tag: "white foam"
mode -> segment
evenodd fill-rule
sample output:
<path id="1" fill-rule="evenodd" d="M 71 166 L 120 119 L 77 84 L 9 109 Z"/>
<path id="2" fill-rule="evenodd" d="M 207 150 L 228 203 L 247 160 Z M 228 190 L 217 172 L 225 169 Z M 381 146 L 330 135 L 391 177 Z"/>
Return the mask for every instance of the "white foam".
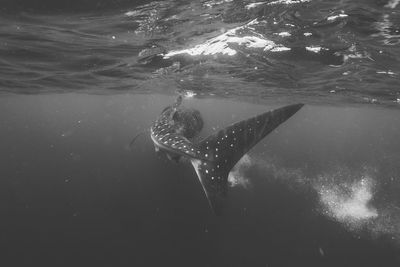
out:
<path id="1" fill-rule="evenodd" d="M 279 33 L 275 33 L 275 34 L 280 36 L 283 37 L 288 37 L 292 35 L 288 32 L 281 32 Z"/>
<path id="2" fill-rule="evenodd" d="M 391 71 L 376 71 L 377 74 L 386 74 L 391 75 L 395 75 L 397 74 Z"/>
<path id="3" fill-rule="evenodd" d="M 210 0 L 212 1 L 207 1 L 203 3 L 203 6 L 210 8 L 212 8 L 217 5 L 220 5 L 224 3 L 228 3 L 234 1 L 232 0 Z"/>
<path id="4" fill-rule="evenodd" d="M 239 30 L 244 28 L 246 26 L 240 26 L 208 40 L 207 41 L 192 48 L 180 50 L 175 50 L 171 51 L 164 55 L 165 59 L 181 54 L 187 54 L 191 56 L 209 55 L 224 54 L 222 55 L 232 56 L 237 54 L 237 51 L 228 45 L 233 43 L 244 46 L 248 48 L 264 48 L 264 51 L 268 51 L 272 50 L 277 47 L 282 48 L 284 47 L 281 45 L 276 45 L 273 41 L 262 38 L 262 35 L 257 36 L 253 35 L 241 36 L 237 36 L 236 33 Z M 253 25 L 256 21 L 252 21 Z"/>
<path id="5" fill-rule="evenodd" d="M 307 50 L 311 52 L 318 53 L 321 51 L 322 47 L 316 46 L 311 46 L 309 47 L 305 47 L 306 49 Z"/>
<path id="6" fill-rule="evenodd" d="M 289 51 L 292 49 L 287 47 L 281 46 L 277 46 L 268 51 L 272 52 L 276 52 Z"/>
<path id="7" fill-rule="evenodd" d="M 312 186 L 319 197 L 316 204 L 320 206 L 319 212 L 325 216 L 332 218 L 344 226 L 349 230 L 359 234 L 366 230 L 371 237 L 379 237 L 382 235 L 390 235 L 392 240 L 396 241 L 400 244 L 400 208 L 398 204 L 389 200 L 376 206 L 372 206 L 371 203 L 378 188 L 376 185 L 378 180 L 375 176 L 374 171 L 370 169 L 366 169 L 353 172 L 344 166 L 339 166 L 339 168 L 332 173 L 321 175 L 316 179 L 306 176 L 303 169 L 290 169 L 282 167 L 276 160 L 269 158 L 258 159 L 253 157 L 252 162 L 267 172 L 266 178 L 279 180 L 286 183 L 291 189 L 304 191 L 305 187 Z M 360 178 L 354 182 L 355 175 L 359 175 Z M 397 180 L 393 178 L 392 181 Z"/>
<path id="8" fill-rule="evenodd" d="M 284 4 L 288 5 L 293 4 L 297 4 L 309 2 L 312 0 L 279 0 L 277 1 L 269 2 L 268 5 L 273 5 Z"/>
<path id="9" fill-rule="evenodd" d="M 197 95 L 194 91 L 188 90 L 189 91 L 185 91 L 184 96 L 186 98 L 192 98 Z"/>
<path id="10" fill-rule="evenodd" d="M 133 10 L 135 11 L 129 11 L 124 14 L 127 16 L 135 16 L 140 12 Z"/>
<path id="11" fill-rule="evenodd" d="M 257 18 L 247 23 L 246 26 L 256 25 L 260 23 Z"/>
<path id="12" fill-rule="evenodd" d="M 326 19 L 329 21 L 332 21 L 337 19 L 340 18 L 348 17 L 348 15 L 346 14 L 340 14 L 338 15 L 330 16 Z"/>
<path id="13" fill-rule="evenodd" d="M 367 177 L 363 177 L 359 181 L 352 183 L 343 183 L 338 185 L 331 183 L 321 185 L 317 189 L 320 199 L 320 201 L 324 209 L 325 214 L 343 223 L 349 223 L 356 227 L 361 223 L 363 223 L 367 220 L 378 217 L 378 213 L 376 209 L 370 206 L 370 202 L 373 196 L 373 183 L 371 178 Z"/>
<path id="14" fill-rule="evenodd" d="M 250 182 L 248 178 L 245 176 L 244 171 L 253 165 L 254 165 L 253 161 L 250 157 L 249 155 L 245 154 L 239 161 L 231 171 L 228 176 L 228 182 L 230 187 L 235 187 L 239 186 L 244 188 L 246 189 L 250 186 Z"/>
<path id="15" fill-rule="evenodd" d="M 392 9 L 396 8 L 396 7 L 400 2 L 400 0 L 389 0 L 389 1 L 385 6 L 385 7 L 392 8 Z"/>
<path id="16" fill-rule="evenodd" d="M 257 2 L 249 4 L 248 4 L 244 7 L 247 9 L 251 9 L 256 7 L 267 3 L 268 2 Z"/>

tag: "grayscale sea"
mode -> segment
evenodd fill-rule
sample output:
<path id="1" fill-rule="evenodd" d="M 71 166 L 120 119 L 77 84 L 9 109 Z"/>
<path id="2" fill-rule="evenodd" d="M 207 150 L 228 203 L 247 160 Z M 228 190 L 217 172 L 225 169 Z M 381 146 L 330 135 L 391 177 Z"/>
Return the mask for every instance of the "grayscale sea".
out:
<path id="1" fill-rule="evenodd" d="M 275 0 L 260 1 L 214 0 L 210 1 L 178 0 L 155 1 L 103 0 L 2 0 L 0 7 L 0 265 L 9 267 L 38 266 L 197 266 L 208 267 L 255 266 L 350 266 L 400 266 L 400 0 Z M 222 215 L 217 216 L 212 211 L 193 167 L 186 162 L 176 163 L 156 155 L 150 135 L 150 126 L 165 107 L 172 105 L 179 94 L 183 99 L 182 105 L 198 110 L 204 122 L 201 139 L 233 123 L 285 105 L 304 102 L 304 107 L 250 150 L 231 171 L 228 178 L 229 188 Z"/>

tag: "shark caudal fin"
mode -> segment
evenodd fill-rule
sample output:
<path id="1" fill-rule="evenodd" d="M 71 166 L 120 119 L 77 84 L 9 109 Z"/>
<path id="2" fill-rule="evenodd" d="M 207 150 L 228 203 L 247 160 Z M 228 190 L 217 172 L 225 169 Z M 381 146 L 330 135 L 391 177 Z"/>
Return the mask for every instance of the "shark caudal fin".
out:
<path id="1" fill-rule="evenodd" d="M 216 215 L 221 214 L 223 200 L 226 195 L 228 186 L 228 175 L 230 171 L 239 160 L 258 142 L 302 108 L 303 104 L 295 104 L 273 110 L 245 120 L 238 122 L 219 131 L 200 142 L 198 148 L 201 153 L 202 159 L 191 159 L 192 164 L 202 185 L 210 205 Z"/>

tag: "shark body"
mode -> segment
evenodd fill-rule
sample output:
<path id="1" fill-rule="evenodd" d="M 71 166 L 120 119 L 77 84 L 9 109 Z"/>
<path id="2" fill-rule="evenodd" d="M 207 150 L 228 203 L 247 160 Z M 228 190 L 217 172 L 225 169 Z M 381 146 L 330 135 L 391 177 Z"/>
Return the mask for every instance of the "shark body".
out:
<path id="1" fill-rule="evenodd" d="M 228 175 L 230 171 L 239 160 L 256 144 L 277 127 L 297 112 L 304 104 L 295 104 L 282 107 L 233 124 L 211 135 L 199 142 L 194 142 L 193 139 L 201 130 L 203 126 L 203 122 L 199 112 L 193 109 L 188 109 L 180 106 L 182 100 L 179 96 L 175 104 L 164 109 L 160 115 L 151 127 L 151 138 L 154 143 L 157 152 L 165 154 L 169 159 L 177 161 L 182 157 L 189 159 L 195 170 L 211 207 L 216 214 L 220 214 L 222 210 L 222 202 L 226 195 L 228 187 Z"/>

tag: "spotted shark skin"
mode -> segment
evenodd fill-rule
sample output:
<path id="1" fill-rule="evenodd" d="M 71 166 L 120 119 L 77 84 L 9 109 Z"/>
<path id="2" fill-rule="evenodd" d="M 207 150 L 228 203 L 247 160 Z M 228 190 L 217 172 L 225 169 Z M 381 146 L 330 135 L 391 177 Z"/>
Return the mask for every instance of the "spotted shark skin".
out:
<path id="1" fill-rule="evenodd" d="M 173 113 L 176 111 L 174 107 L 169 107 L 165 109 L 152 126 L 150 130 L 152 142 L 155 144 L 156 150 L 161 148 L 169 153 L 175 154 L 186 157 L 191 158 L 196 158 L 206 160 L 206 158 L 197 145 L 193 143 L 180 133 L 179 129 L 181 126 L 176 124 L 173 118 Z"/>
<path id="2" fill-rule="evenodd" d="M 209 136 L 197 144 L 180 134 L 178 124 L 180 123 L 174 122 L 173 115 L 179 107 L 169 107 L 160 115 L 151 128 L 151 137 L 157 149 L 161 149 L 171 154 L 185 157 L 189 159 L 195 170 L 206 195 L 210 205 L 215 214 L 219 215 L 222 211 L 222 205 L 227 193 L 228 185 L 228 176 L 230 171 L 239 160 L 255 145 L 267 135 L 292 116 L 303 107 L 301 103 L 282 107 L 233 124 Z"/>

